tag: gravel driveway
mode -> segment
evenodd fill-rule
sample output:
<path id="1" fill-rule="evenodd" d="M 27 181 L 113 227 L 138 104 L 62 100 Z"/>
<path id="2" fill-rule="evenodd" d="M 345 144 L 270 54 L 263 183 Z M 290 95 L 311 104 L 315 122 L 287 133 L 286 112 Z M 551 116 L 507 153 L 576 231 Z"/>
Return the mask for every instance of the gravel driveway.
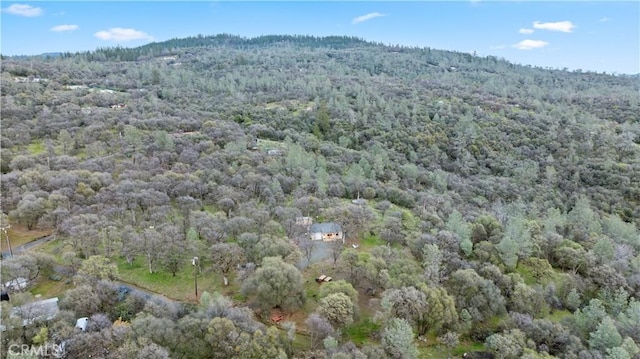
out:
<path id="1" fill-rule="evenodd" d="M 303 259 L 298 263 L 299 268 L 303 269 L 307 267 L 308 265 L 332 258 L 332 248 L 333 243 L 330 242 L 316 241 L 314 246 L 310 260 L 310 263 L 306 263 L 308 262 L 303 253 Z"/>

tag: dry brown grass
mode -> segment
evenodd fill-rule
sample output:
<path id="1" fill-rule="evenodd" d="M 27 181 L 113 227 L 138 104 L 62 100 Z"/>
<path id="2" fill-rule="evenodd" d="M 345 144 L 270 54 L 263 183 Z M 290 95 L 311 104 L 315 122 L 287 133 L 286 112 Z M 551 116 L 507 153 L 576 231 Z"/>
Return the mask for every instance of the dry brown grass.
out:
<path id="1" fill-rule="evenodd" d="M 50 235 L 54 230 L 49 229 L 38 229 L 28 230 L 25 225 L 15 224 L 11 224 L 11 226 L 7 232 L 12 249 L 16 247 L 42 237 Z M 8 246 L 5 234 L 0 232 L 1 237 L 0 246 L 1 251 L 8 251 Z"/>

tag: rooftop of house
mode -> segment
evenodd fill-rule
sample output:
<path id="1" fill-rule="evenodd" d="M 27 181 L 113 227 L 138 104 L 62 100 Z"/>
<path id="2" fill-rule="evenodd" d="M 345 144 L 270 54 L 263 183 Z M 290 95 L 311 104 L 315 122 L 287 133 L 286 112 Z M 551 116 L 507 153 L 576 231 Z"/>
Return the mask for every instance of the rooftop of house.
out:
<path id="1" fill-rule="evenodd" d="M 336 233 L 341 231 L 342 230 L 340 225 L 335 223 L 316 223 L 312 225 L 311 224 L 310 231 L 312 233 Z"/>
<path id="2" fill-rule="evenodd" d="M 23 325 L 27 325 L 37 320 L 51 320 L 59 313 L 58 298 L 54 297 L 49 299 L 28 303 L 14 309 L 14 314 L 20 316 L 23 320 Z"/>

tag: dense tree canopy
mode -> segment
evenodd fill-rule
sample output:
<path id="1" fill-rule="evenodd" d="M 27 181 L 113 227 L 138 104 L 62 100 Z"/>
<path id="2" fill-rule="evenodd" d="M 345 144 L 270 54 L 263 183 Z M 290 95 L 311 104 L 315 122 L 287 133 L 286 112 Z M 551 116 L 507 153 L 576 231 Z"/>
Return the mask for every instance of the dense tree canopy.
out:
<path id="1" fill-rule="evenodd" d="M 225 34 L 175 39 L 134 48 L 116 47 L 54 57 L 4 58 L 0 64 L 2 226 L 52 233 L 56 240 L 44 247 L 51 255 L 29 253 L 2 260 L 2 278 L 35 281 L 56 277 L 61 268 L 76 276 L 76 286 L 65 292 L 57 319 L 18 326 L 11 309 L 34 300 L 29 287 L 2 305 L 3 323 L 12 323 L 0 346 L 68 341 L 69 353 L 80 357 L 198 358 L 323 357 L 416 357 L 436 344 L 416 341 L 414 334 L 436 339 L 449 348 L 473 341 L 500 357 L 627 358 L 638 354 L 640 340 L 640 106 L 638 77 L 515 65 L 492 56 L 378 44 L 351 37 L 263 36 L 250 39 Z M 202 295 L 200 303 L 179 304 L 123 294 L 110 280 L 121 279 L 118 268 L 137 268 L 136 278 L 177 278 L 188 268 L 194 280 L 212 274 L 230 297 Z M 310 241 L 308 221 L 337 223 L 343 231 L 346 244 Z M 250 308 L 265 315 L 279 308 L 296 320 L 294 329 L 279 331 L 256 321 Z M 94 318 L 90 331 L 79 333 L 72 330 L 77 316 Z M 294 344 L 296 330 L 311 336 L 306 348 Z M 333 283 L 315 283 L 320 272 L 333 276 Z"/>

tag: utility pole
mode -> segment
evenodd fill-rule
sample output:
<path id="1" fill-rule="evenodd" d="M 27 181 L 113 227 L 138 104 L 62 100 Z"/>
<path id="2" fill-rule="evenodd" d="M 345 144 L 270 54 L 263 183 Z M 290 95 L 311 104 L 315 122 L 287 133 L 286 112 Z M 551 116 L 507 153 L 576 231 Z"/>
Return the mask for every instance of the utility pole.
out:
<path id="1" fill-rule="evenodd" d="M 197 301 L 198 296 L 197 281 L 197 277 L 198 269 L 197 271 L 199 264 L 198 258 L 197 256 L 192 258 L 192 265 L 194 269 L 194 279 L 195 295 Z"/>
<path id="2" fill-rule="evenodd" d="M 11 246 L 10 241 L 7 230 L 12 227 L 9 225 L 5 227 L 3 227 L 0 229 L 4 232 L 6 239 L 10 255 L 10 257 L 13 257 L 13 254 Z"/>

